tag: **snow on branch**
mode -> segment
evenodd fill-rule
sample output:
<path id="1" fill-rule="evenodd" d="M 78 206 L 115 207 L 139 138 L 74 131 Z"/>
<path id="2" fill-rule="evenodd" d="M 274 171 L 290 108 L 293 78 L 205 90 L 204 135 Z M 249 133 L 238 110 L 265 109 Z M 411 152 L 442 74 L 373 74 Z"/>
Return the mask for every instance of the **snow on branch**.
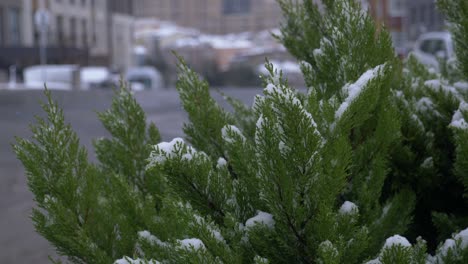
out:
<path id="1" fill-rule="evenodd" d="M 451 127 L 462 129 L 468 129 L 468 124 L 464 118 L 462 112 L 468 112 L 468 104 L 465 102 L 461 102 L 459 108 L 454 114 L 452 120 L 452 121 L 450 124 Z"/>
<path id="2" fill-rule="evenodd" d="M 270 228 L 273 228 L 275 222 L 272 215 L 268 213 L 260 211 L 257 211 L 257 215 L 247 220 L 245 226 L 248 228 L 252 227 L 258 224 L 262 224 L 265 225 Z"/>
<path id="3" fill-rule="evenodd" d="M 378 77 L 382 72 L 385 64 L 376 67 L 367 71 L 363 74 L 361 76 L 357 81 L 351 84 L 347 84 L 343 87 L 343 91 L 347 94 L 347 98 L 341 104 L 335 114 L 335 118 L 339 119 L 348 108 L 355 99 L 362 93 L 363 89 L 367 86 L 369 82 Z"/>

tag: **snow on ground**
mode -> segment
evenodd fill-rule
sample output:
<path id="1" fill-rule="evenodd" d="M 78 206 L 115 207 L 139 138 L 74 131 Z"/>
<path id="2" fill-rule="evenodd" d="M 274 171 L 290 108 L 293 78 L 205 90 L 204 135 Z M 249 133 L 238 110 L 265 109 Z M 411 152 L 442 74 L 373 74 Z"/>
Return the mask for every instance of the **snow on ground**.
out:
<path id="1" fill-rule="evenodd" d="M 142 19 L 137 22 L 138 29 L 135 33 L 136 39 L 151 36 L 161 39 L 166 38 L 174 38 L 175 40 L 171 46 L 177 47 L 196 46 L 209 45 L 216 49 L 227 49 L 231 48 L 235 49 L 244 48 L 251 48 L 255 46 L 250 39 L 252 39 L 252 33 L 247 32 L 235 34 L 221 35 L 215 35 L 205 34 L 193 28 L 182 27 L 167 21 L 161 21 L 153 19 Z"/>
<path id="2" fill-rule="evenodd" d="M 136 39 L 147 36 L 151 36 L 159 38 L 174 36 L 178 35 L 179 36 L 189 35 L 194 36 L 200 34 L 200 32 L 193 28 L 182 27 L 168 21 L 163 21 L 155 19 L 140 19 L 136 21 L 135 29 L 137 29 L 134 34 Z"/>

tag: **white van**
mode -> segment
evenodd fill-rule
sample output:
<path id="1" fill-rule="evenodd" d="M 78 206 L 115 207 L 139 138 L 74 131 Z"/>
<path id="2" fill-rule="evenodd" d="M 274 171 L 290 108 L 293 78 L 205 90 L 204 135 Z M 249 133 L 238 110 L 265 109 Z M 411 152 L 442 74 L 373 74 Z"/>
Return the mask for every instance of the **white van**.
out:
<path id="1" fill-rule="evenodd" d="M 439 71 L 439 60 L 449 60 L 455 57 L 453 41 L 450 32 L 430 32 L 421 35 L 416 42 L 413 49 L 412 54 L 422 63 L 428 66 L 433 68 L 437 71 Z"/>
<path id="2" fill-rule="evenodd" d="M 39 65 L 35 66 L 31 66 L 24 69 L 23 74 L 24 85 L 26 89 L 44 89 L 44 85 L 45 83 L 48 89 L 71 90 L 79 84 L 79 75 L 78 77 L 79 66 L 75 65 Z"/>

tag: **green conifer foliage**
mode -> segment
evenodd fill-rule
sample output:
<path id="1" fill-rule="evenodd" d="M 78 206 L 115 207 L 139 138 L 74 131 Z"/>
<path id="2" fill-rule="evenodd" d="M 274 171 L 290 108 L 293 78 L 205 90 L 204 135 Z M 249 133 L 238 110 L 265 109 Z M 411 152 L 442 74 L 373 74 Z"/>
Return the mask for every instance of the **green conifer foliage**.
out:
<path id="1" fill-rule="evenodd" d="M 461 111 L 468 97 L 463 76 L 467 76 L 463 71 L 464 57 L 460 57 L 455 61 L 443 62 L 441 74 L 428 70 L 411 56 L 407 61 L 399 84 L 400 88 L 395 90 L 395 98 L 399 107 L 402 124 L 402 140 L 392 156 L 392 175 L 387 182 L 387 189 L 393 190 L 404 188 L 411 188 L 416 194 L 417 198 L 413 222 L 407 235 L 411 239 L 421 236 L 428 241 L 428 248 L 433 252 L 442 239 L 449 236 L 456 230 L 460 230 L 468 226 L 467 201 L 463 197 L 463 178 L 467 175 L 457 169 L 461 161 L 465 159 L 462 153 L 464 143 L 460 140 L 464 130 L 450 126 L 458 112 L 458 119 L 462 120 Z M 466 35 L 460 34 L 468 28 L 465 18 L 468 16 L 465 1 L 456 1 L 439 1 L 438 5 L 447 15 L 452 23 L 453 36 L 456 43 L 463 42 Z M 457 43 L 456 50 L 458 57 L 463 53 Z"/>
<path id="2" fill-rule="evenodd" d="M 370 16 L 361 9 L 355 1 L 324 1 L 324 15 L 320 15 L 317 7 L 310 1 L 304 1 L 305 8 L 295 7 L 285 1 L 281 1 L 286 15 L 286 21 L 296 21 L 303 29 L 304 35 L 298 34 L 287 22 L 282 28 L 282 43 L 294 54 L 295 49 L 306 51 L 313 57 L 298 57 L 304 60 L 303 71 L 309 90 L 308 106 L 313 116 L 325 119 L 321 122 L 328 130 L 338 122 L 338 128 L 351 140 L 353 157 L 350 169 L 349 189 L 343 195 L 358 203 L 364 217 L 369 224 L 374 223 L 382 216 L 389 217 L 393 214 L 382 214 L 382 205 L 388 204 L 387 210 L 391 208 L 400 212 L 399 225 L 394 221 L 386 228 L 376 225 L 370 225 L 375 233 L 393 228 L 391 232 L 402 233 L 409 222 L 412 209 L 413 194 L 407 190 L 394 192 L 391 199 L 382 204 L 379 199 L 383 184 L 389 169 L 388 165 L 389 151 L 399 138 L 400 122 L 397 117 L 395 105 L 389 98 L 392 82 L 400 67 L 396 59 L 388 32 L 384 31 L 378 32 Z M 337 116 L 337 105 L 347 103 L 354 99 L 346 90 L 346 84 L 353 83 L 362 85 L 361 75 L 368 70 L 377 67 L 384 73 L 375 80 L 371 80 L 340 120 L 335 120 Z M 380 241 L 390 234 L 383 233 L 377 240 Z M 315 33 L 307 36 L 308 31 Z M 319 42 L 314 39 L 320 36 Z M 381 247 L 374 241 L 376 247 Z"/>
<path id="3" fill-rule="evenodd" d="M 438 74 L 432 73 L 428 71 L 411 56 L 407 62 L 400 89 L 395 91 L 395 98 L 399 107 L 402 124 L 402 130 L 403 139 L 395 149 L 392 158 L 392 172 L 386 186 L 387 190 L 397 190 L 403 188 L 411 188 L 417 195 L 416 209 L 414 213 L 414 221 L 408 233 L 410 240 L 420 236 L 427 240 L 430 249 L 434 250 L 440 240 L 450 235 L 454 230 L 458 230 L 466 226 L 466 204 L 463 200 L 463 187 L 454 175 L 455 149 L 458 144 L 454 141 L 453 130 L 449 126 L 460 103 L 465 101 L 465 97 L 460 89 L 452 83 Z"/>
<path id="4" fill-rule="evenodd" d="M 222 156 L 221 137 L 221 130 L 225 123 L 233 123 L 233 118 L 220 107 L 216 104 L 215 100 L 211 98 L 208 87 L 208 83 L 200 78 L 195 72 L 191 70 L 183 62 L 178 65 L 180 75 L 177 82 L 177 87 L 182 101 L 192 102 L 189 104 L 184 104 L 184 108 L 189 117 L 190 123 L 184 126 L 184 131 L 188 138 L 196 148 L 204 151 L 211 156 Z"/>
<path id="5" fill-rule="evenodd" d="M 95 143 L 100 164 L 96 165 L 87 161 L 87 152 L 80 144 L 76 134 L 65 122 L 63 112 L 51 98 L 50 91 L 45 91 L 48 101 L 43 107 L 47 115 L 47 119 L 37 118 L 37 125 L 30 127 L 34 135 L 32 140 L 19 139 L 14 148 L 17 155 L 25 167 L 28 177 L 28 184 L 35 197 L 38 208 L 33 210 L 32 219 L 38 232 L 48 239 L 57 249 L 59 253 L 68 256 L 74 263 L 109 263 L 125 254 L 132 255 L 138 231 L 145 229 L 155 213 L 155 197 L 150 194 L 161 186 L 157 176 L 145 172 L 145 158 L 150 154 L 150 148 L 147 144 L 159 141 L 158 131 L 152 124 L 146 133 L 145 115 L 128 92 L 122 89 L 115 97 L 110 111 L 100 114 L 104 126 L 117 137 L 107 140 L 100 140 Z"/>
<path id="6" fill-rule="evenodd" d="M 461 0 L 438 0 L 437 3 L 440 10 L 446 15 L 447 19 L 451 24 L 451 31 L 453 35 L 455 44 L 457 59 L 460 69 L 466 79 L 468 75 L 468 16 L 467 18 L 468 10 L 468 2 Z"/>
<path id="7" fill-rule="evenodd" d="M 148 191 L 155 193 L 157 190 L 146 190 L 149 188 L 158 188 L 158 186 L 151 183 L 153 177 L 145 176 L 146 159 L 151 149 L 150 145 L 157 144 L 160 140 L 159 132 L 152 122 L 147 128 L 145 115 L 142 109 L 128 91 L 122 89 L 112 102 L 111 108 L 107 111 L 97 115 L 104 126 L 112 135 L 111 139 L 102 138 L 94 142 L 97 157 L 105 170 L 112 171 L 125 177 L 132 185 L 137 186 L 144 194 Z"/>

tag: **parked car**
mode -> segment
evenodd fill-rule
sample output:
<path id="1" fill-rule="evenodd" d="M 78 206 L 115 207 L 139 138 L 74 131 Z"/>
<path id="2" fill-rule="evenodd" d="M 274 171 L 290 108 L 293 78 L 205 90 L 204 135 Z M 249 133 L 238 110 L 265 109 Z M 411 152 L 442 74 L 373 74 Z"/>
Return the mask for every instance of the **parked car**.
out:
<path id="1" fill-rule="evenodd" d="M 153 67 L 148 66 L 139 67 L 131 68 L 126 72 L 125 79 L 129 83 L 132 90 L 136 91 L 140 90 L 161 89 L 164 85 L 163 78 L 161 74 Z"/>
<path id="2" fill-rule="evenodd" d="M 433 68 L 437 71 L 439 71 L 439 60 L 449 60 L 455 58 L 453 41 L 450 32 L 429 32 L 421 35 L 415 43 L 412 53 L 420 62 L 428 66 Z"/>
<path id="3" fill-rule="evenodd" d="M 81 89 L 86 89 L 109 88 L 113 86 L 113 82 L 111 79 L 111 74 L 108 68 L 99 66 L 90 66 L 88 67 L 82 67 L 80 70 L 80 79 Z"/>

